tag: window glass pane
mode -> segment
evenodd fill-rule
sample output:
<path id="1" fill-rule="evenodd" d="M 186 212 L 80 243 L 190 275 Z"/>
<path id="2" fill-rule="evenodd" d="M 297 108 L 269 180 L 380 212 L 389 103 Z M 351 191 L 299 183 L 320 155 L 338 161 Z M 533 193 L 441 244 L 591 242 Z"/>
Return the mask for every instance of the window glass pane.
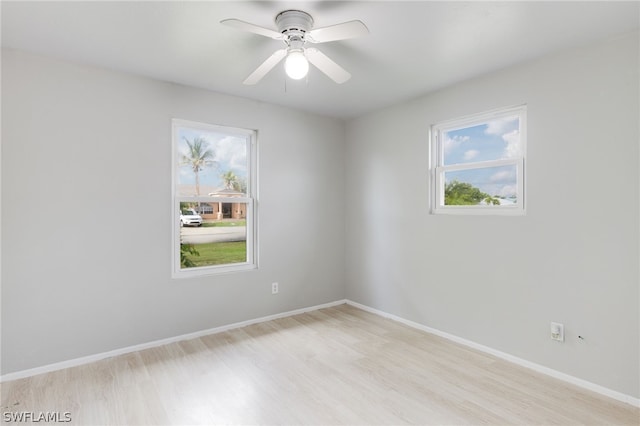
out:
<path id="1" fill-rule="evenodd" d="M 517 165 L 506 165 L 506 166 L 479 168 L 444 172 L 445 190 L 444 205 L 514 205 L 518 200 Z"/>
<path id="2" fill-rule="evenodd" d="M 256 267 L 254 192 L 256 162 L 255 162 L 256 132 L 251 130 L 173 119 L 172 123 L 173 171 L 173 187 L 174 206 L 172 226 L 173 236 L 173 277 L 178 278 L 252 269 Z"/>
<path id="3" fill-rule="evenodd" d="M 213 195 L 230 197 L 237 196 L 243 196 L 247 194 L 248 176 L 248 148 L 249 136 L 240 134 L 237 135 L 209 130 L 186 127 L 177 127 L 177 158 L 178 165 L 176 196 L 202 196 Z"/>
<path id="4" fill-rule="evenodd" d="M 518 116 L 510 116 L 488 121 L 481 124 L 442 132 L 442 144 L 444 165 L 460 164 L 483 161 L 517 158 L 522 156 L 520 137 L 520 125 Z"/>
<path id="5" fill-rule="evenodd" d="M 247 215 L 248 203 L 224 202 L 180 202 L 181 213 L 180 218 L 180 252 L 181 268 L 187 268 L 240 263 L 247 262 Z"/>

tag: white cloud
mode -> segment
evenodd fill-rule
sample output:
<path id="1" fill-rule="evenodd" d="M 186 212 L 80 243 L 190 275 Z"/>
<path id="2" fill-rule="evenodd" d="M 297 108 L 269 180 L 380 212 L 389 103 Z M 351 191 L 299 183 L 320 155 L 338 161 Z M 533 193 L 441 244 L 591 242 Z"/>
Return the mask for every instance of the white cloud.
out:
<path id="1" fill-rule="evenodd" d="M 507 144 L 504 150 L 503 155 L 504 158 L 515 158 L 521 156 L 521 152 L 520 135 L 519 130 L 516 129 L 508 133 L 502 135 L 503 139 Z"/>
<path id="2" fill-rule="evenodd" d="M 487 126 L 484 132 L 489 135 L 499 135 L 506 143 L 506 145 L 501 158 L 515 158 L 521 156 L 521 150 L 519 126 L 519 117 L 507 117 L 505 118 L 493 120 L 487 123 Z"/>
<path id="3" fill-rule="evenodd" d="M 514 179 L 510 176 L 514 175 L 506 171 L 502 171 L 495 174 L 489 179 L 492 181 L 480 189 L 483 191 L 492 196 L 508 198 L 517 197 L 517 185 Z"/>
<path id="4" fill-rule="evenodd" d="M 470 140 L 470 136 L 461 136 L 457 135 L 452 138 L 451 138 L 447 135 L 445 136 L 444 145 L 444 153 L 447 154 L 449 153 L 453 150 L 457 148 L 464 142 L 466 142 Z"/>
<path id="5" fill-rule="evenodd" d="M 504 185 L 499 191 L 498 195 L 499 195 L 503 197 L 516 197 L 517 195 L 517 189 L 515 185 Z"/>
<path id="6" fill-rule="evenodd" d="M 515 176 L 513 171 L 507 170 L 503 170 L 493 174 L 489 179 L 491 183 L 506 182 L 512 182 L 515 180 Z"/>
<path id="7" fill-rule="evenodd" d="M 513 127 L 513 124 L 518 122 L 519 118 L 517 117 L 505 117 L 507 118 L 496 119 L 488 122 L 485 130 L 485 134 L 494 135 L 501 135 L 505 133 L 510 127 Z"/>
<path id="8" fill-rule="evenodd" d="M 469 150 L 464 153 L 463 158 L 465 161 L 469 161 L 475 158 L 479 155 L 480 152 L 477 150 L 471 149 L 473 150 Z"/>
<path id="9" fill-rule="evenodd" d="M 214 159 L 218 164 L 219 169 L 224 172 L 225 171 L 231 170 L 245 174 L 247 169 L 246 144 L 244 139 L 239 138 L 232 136 L 228 136 L 216 142 L 214 147 L 215 155 Z"/>

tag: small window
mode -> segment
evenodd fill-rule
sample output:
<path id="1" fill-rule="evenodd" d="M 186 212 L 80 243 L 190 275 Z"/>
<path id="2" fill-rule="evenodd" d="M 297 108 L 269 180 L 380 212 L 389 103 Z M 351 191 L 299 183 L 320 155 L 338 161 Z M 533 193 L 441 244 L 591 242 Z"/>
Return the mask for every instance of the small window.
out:
<path id="1" fill-rule="evenodd" d="M 524 200 L 524 182 L 526 127 L 526 106 L 520 106 L 480 114 L 453 120 L 433 125 L 431 131 L 432 213 L 469 214 L 523 214 L 525 205 Z"/>
<path id="2" fill-rule="evenodd" d="M 256 136 L 254 131 L 173 119 L 172 123 L 173 155 L 173 277 L 186 277 L 256 268 L 255 225 L 255 203 L 256 171 L 255 156 Z"/>

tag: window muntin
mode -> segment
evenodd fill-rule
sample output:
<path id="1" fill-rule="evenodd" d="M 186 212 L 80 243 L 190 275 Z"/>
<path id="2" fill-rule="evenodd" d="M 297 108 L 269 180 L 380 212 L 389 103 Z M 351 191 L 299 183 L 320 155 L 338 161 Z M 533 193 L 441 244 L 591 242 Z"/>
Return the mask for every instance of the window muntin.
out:
<path id="1" fill-rule="evenodd" d="M 193 122 L 178 119 L 172 121 L 173 153 L 173 277 L 186 277 L 256 268 L 255 249 L 255 190 L 256 184 L 255 131 Z"/>
<path id="2" fill-rule="evenodd" d="M 522 214 L 524 210 L 524 160 L 526 131 L 526 107 L 520 106 L 449 121 L 432 126 L 431 136 L 432 150 L 432 175 L 433 179 L 432 206 L 432 213 Z"/>

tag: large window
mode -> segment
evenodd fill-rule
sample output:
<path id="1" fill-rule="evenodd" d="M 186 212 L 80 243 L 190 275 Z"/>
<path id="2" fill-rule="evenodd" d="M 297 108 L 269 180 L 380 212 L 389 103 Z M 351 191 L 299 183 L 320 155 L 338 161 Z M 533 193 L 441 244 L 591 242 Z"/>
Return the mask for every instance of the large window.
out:
<path id="1" fill-rule="evenodd" d="M 524 193 L 524 183 L 526 124 L 526 106 L 519 106 L 480 114 L 453 120 L 433 125 L 431 129 L 432 213 L 471 214 L 523 214 L 525 206 Z"/>
<path id="2" fill-rule="evenodd" d="M 173 119 L 172 123 L 173 157 L 173 277 L 184 277 L 256 268 L 255 226 L 256 220 L 255 192 L 256 188 L 256 136 L 254 131 Z"/>

